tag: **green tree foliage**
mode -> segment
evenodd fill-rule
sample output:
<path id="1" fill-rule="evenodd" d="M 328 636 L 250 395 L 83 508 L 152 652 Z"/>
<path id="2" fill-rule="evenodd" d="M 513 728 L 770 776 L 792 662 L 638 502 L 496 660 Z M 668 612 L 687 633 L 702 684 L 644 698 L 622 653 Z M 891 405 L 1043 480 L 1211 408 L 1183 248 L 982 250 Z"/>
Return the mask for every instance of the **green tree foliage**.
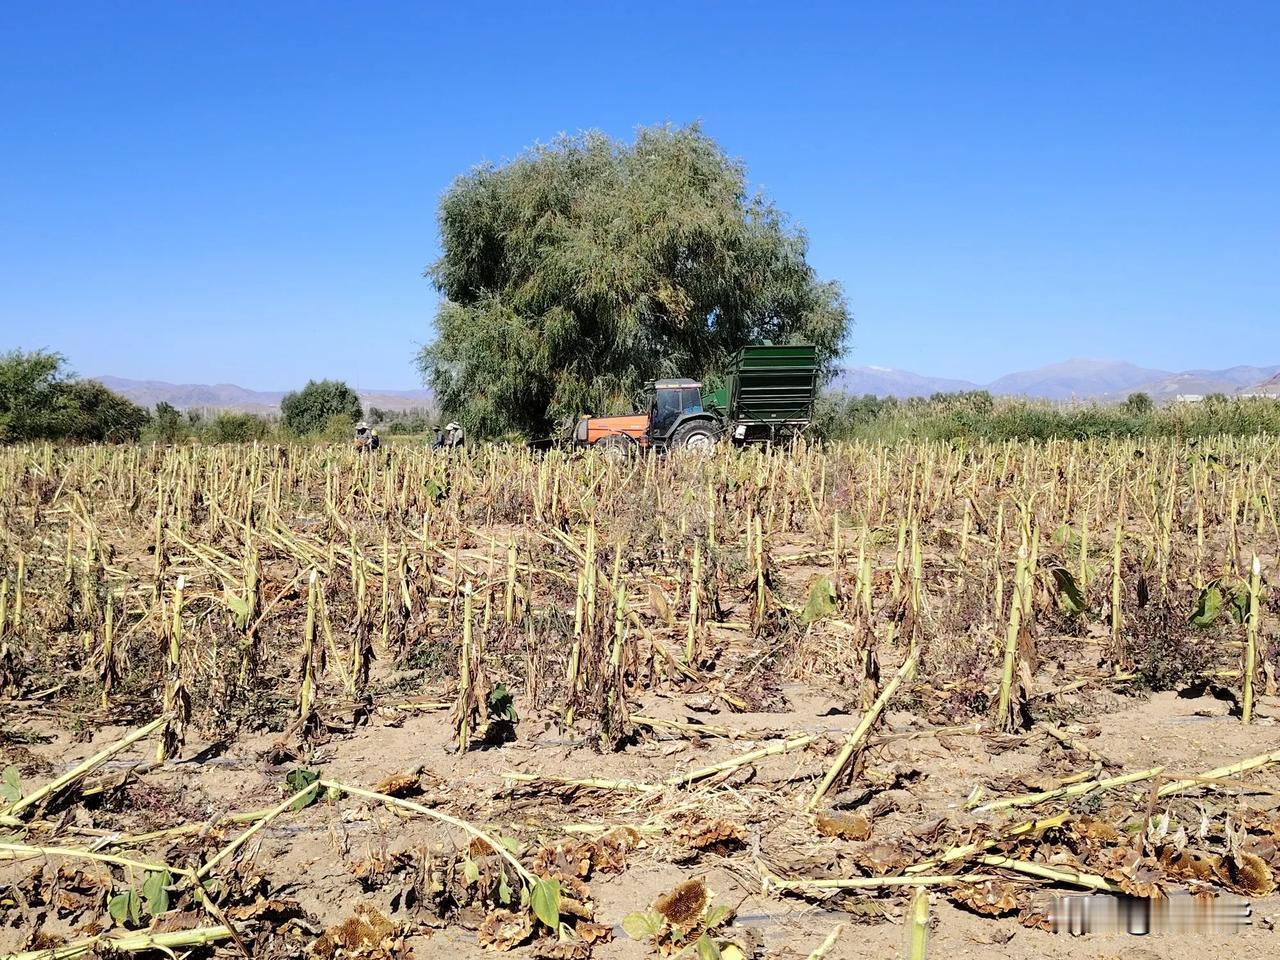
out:
<path id="1" fill-rule="evenodd" d="M 96 382 L 80 380 L 66 372 L 64 357 L 50 351 L 14 352 L 0 355 L 0 441 L 5 443 L 56 440 L 78 442 L 118 442 L 136 440 L 150 417 L 145 410 Z"/>
<path id="2" fill-rule="evenodd" d="M 344 416 L 353 423 L 362 419 L 362 409 L 358 395 L 344 382 L 332 380 L 312 380 L 300 391 L 294 391 L 286 394 L 281 403 L 282 420 L 286 428 L 296 435 L 303 436 L 324 431 L 334 417 Z"/>
<path id="3" fill-rule="evenodd" d="M 1129 394 L 1124 405 L 1125 409 L 1130 413 L 1136 415 L 1144 415 L 1150 413 L 1154 407 L 1153 401 L 1149 394 L 1140 391 Z"/>
<path id="4" fill-rule="evenodd" d="M 179 442 L 187 435 L 188 429 L 178 409 L 165 401 L 160 401 L 155 406 L 150 435 L 156 442 L 170 444 Z"/>
<path id="5" fill-rule="evenodd" d="M 226 411 L 221 411 L 210 419 L 204 421 L 200 436 L 204 441 L 212 443 L 242 443 L 270 438 L 271 424 L 262 417 L 249 413 Z"/>
<path id="6" fill-rule="evenodd" d="M 435 321 L 436 338 L 417 358 L 425 380 L 434 389 L 444 417 L 460 420 L 473 434 L 493 436 L 514 430 L 542 436 L 556 423 L 582 412 L 608 413 L 627 409 L 644 381 L 663 376 L 714 377 L 734 349 L 757 341 L 815 343 L 825 371 L 842 349 L 851 318 L 837 283 L 820 281 L 806 260 L 807 240 L 767 198 L 749 193 L 744 168 L 695 126 L 642 128 L 630 146 L 595 132 L 557 139 L 501 166 L 484 165 L 457 179 L 442 200 L 439 216 L 443 255 L 427 272 L 445 298 Z"/>

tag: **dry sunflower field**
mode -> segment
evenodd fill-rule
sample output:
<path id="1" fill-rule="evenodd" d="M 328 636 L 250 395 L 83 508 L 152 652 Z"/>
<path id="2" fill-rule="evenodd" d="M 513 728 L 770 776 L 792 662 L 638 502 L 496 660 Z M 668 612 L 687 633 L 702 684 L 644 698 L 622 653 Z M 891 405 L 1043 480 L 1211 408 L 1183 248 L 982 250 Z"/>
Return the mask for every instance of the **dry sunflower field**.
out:
<path id="1" fill-rule="evenodd" d="M 1053 933 L 1054 897 L 1074 892 L 1195 905 L 1252 902 L 1252 923 L 1241 932 L 1157 932 L 1160 956 L 1191 957 L 1226 948 L 1272 950 L 1280 823 L 1276 621 L 1268 585 L 1277 575 L 1280 440 L 1235 440 L 801 446 L 627 461 L 491 447 L 451 455 L 397 446 L 368 455 L 311 446 L 19 447 L 0 450 L 0 957 L 57 958 L 128 953 L 384 959 L 501 953 L 542 958 L 1000 956 L 1141 956 L 1124 932 Z"/>

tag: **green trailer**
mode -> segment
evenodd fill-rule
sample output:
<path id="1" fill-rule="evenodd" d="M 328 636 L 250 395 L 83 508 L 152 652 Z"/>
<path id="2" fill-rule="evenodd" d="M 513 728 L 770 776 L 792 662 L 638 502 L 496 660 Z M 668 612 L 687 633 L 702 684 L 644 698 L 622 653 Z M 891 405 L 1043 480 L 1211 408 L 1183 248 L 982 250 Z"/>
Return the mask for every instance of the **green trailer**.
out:
<path id="1" fill-rule="evenodd" d="M 722 419 L 726 433 L 736 442 L 762 442 L 785 438 L 804 429 L 810 422 L 817 390 L 818 365 L 815 346 L 810 345 L 764 345 L 745 346 L 731 357 L 722 388 L 702 395 L 703 408 L 717 413 Z"/>
<path id="2" fill-rule="evenodd" d="M 573 442 L 621 455 L 636 449 L 708 449 L 724 438 L 738 444 L 782 441 L 802 431 L 811 419 L 817 384 L 818 367 L 816 349 L 810 345 L 764 345 L 745 346 L 730 359 L 721 388 L 706 393 L 699 381 L 681 378 L 655 381 L 652 385 L 653 395 L 647 411 L 616 417 L 585 417 L 577 423 Z"/>

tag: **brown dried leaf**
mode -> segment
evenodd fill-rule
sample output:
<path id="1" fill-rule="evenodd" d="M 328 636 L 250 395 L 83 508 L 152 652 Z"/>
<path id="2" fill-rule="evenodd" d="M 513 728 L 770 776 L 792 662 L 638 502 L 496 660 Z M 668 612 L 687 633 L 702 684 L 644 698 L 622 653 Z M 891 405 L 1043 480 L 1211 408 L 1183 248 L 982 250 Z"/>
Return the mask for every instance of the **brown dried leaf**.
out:
<path id="1" fill-rule="evenodd" d="M 625 869 L 627 852 L 639 845 L 640 835 L 634 828 L 622 827 L 615 829 L 595 840 L 576 840 L 541 848 L 534 856 L 533 871 L 539 875 L 559 873 L 588 879 L 595 870 L 607 873 L 619 873 Z"/>
<path id="2" fill-rule="evenodd" d="M 268 919 L 276 923 L 286 920 L 302 916 L 303 911 L 296 900 L 281 898 L 265 898 L 260 895 L 251 903 L 227 908 L 226 912 L 232 920 Z"/>
<path id="3" fill-rule="evenodd" d="M 1257 856 L 1273 867 L 1280 865 L 1280 848 L 1272 837 L 1252 837 L 1241 847 L 1244 851 Z"/>
<path id="4" fill-rule="evenodd" d="M 731 852 L 745 848 L 746 840 L 742 827 L 721 818 L 709 823 L 698 824 L 690 831 L 686 839 L 689 846 L 696 850 L 708 852 L 723 856 Z"/>
<path id="5" fill-rule="evenodd" d="M 1109 822 L 1088 816 L 1082 816 L 1072 821 L 1072 828 L 1077 835 L 1086 841 L 1102 843 L 1112 843 L 1121 839 L 1121 832 Z"/>
<path id="6" fill-rule="evenodd" d="M 154 920 L 149 927 L 149 932 L 155 933 L 178 932 L 193 929 L 201 925 L 204 916 L 198 910 L 183 910 L 168 913 Z"/>
<path id="7" fill-rule="evenodd" d="M 527 911 L 515 913 L 501 908 L 490 912 L 477 930 L 476 936 L 479 945 L 505 951 L 510 950 L 526 942 L 533 933 L 532 915 Z"/>
<path id="8" fill-rule="evenodd" d="M 857 841 L 868 840 L 872 831 L 871 821 L 861 813 L 844 813 L 832 811 L 818 813 L 815 823 L 819 835 Z"/>
<path id="9" fill-rule="evenodd" d="M 1160 863 L 1153 858 L 1144 857 L 1121 875 L 1118 881 L 1123 890 L 1133 896 L 1149 899 L 1158 898 L 1163 895 L 1161 885 L 1163 874 Z"/>
<path id="10" fill-rule="evenodd" d="M 421 792 L 419 775 L 415 773 L 405 773 L 403 774 L 392 774 L 385 778 L 374 788 L 376 792 L 395 797 L 403 797 L 417 794 Z"/>
<path id="11" fill-rule="evenodd" d="M 537 960 L 588 960 L 591 955 L 591 944 L 584 940 L 580 939 L 561 941 L 549 937 L 540 939 L 533 944 L 530 955 Z"/>
<path id="12" fill-rule="evenodd" d="M 914 860 L 901 846 L 888 842 L 876 842 L 863 847 L 853 856 L 857 862 L 876 875 L 895 874 Z"/>
<path id="13" fill-rule="evenodd" d="M 613 928 L 606 924 L 602 924 L 586 921 L 581 921 L 575 927 L 575 932 L 585 941 L 590 944 L 610 942 L 613 938 Z"/>
<path id="14" fill-rule="evenodd" d="M 1017 895 L 1017 889 L 1013 884 L 996 880 L 989 880 L 976 884 L 960 884 L 950 890 L 950 896 L 952 900 L 980 914 L 991 916 L 999 916 L 1008 914 L 1018 910 L 1020 905 Z"/>

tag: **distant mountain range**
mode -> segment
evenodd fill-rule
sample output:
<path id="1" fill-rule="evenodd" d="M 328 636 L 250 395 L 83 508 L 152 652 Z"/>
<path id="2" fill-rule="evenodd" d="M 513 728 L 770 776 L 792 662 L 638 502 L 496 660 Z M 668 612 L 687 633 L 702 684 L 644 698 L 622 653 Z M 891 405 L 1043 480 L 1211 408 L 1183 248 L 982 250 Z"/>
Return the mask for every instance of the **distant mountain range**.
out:
<path id="1" fill-rule="evenodd" d="M 166 402 L 179 409 L 226 410 L 264 414 L 278 413 L 285 391 L 255 391 L 231 384 L 175 384 L 162 381 L 136 380 L 111 376 L 98 376 L 90 378 L 142 406 L 150 408 L 161 402 Z M 366 412 L 371 407 L 400 411 L 430 406 L 432 394 L 427 390 L 358 390 Z"/>
<path id="2" fill-rule="evenodd" d="M 959 379 L 926 376 L 903 370 L 871 365 L 843 367 L 832 386 L 849 394 L 924 398 L 933 394 L 984 389 L 996 395 L 1010 395 L 1059 401 L 1082 400 L 1118 402 L 1134 391 L 1147 392 L 1157 403 L 1169 401 L 1180 395 L 1263 393 L 1280 396 L 1280 364 L 1269 366 L 1237 366 L 1221 370 L 1198 369 L 1176 372 L 1141 367 L 1124 362 L 1092 359 L 1073 359 L 1032 370 L 1009 373 L 985 385 Z M 162 400 L 180 409 L 220 409 L 267 414 L 277 413 L 284 391 L 254 391 L 231 384 L 200 385 L 137 380 L 108 376 L 92 378 L 143 406 L 152 407 Z M 423 390 L 360 390 L 364 408 L 376 407 L 399 411 L 430 406 L 432 392 Z"/>
<path id="3" fill-rule="evenodd" d="M 954 379 L 924 376 L 911 372 L 879 366 L 854 366 L 842 368 L 833 386 L 850 394 L 905 397 L 929 396 L 935 393 L 985 389 L 996 395 L 1010 395 L 1061 401 L 1077 400 L 1120 401 L 1133 392 L 1146 392 L 1157 402 L 1169 401 L 1180 395 L 1259 393 L 1280 393 L 1280 364 L 1269 366 L 1238 366 L 1220 370 L 1199 369 L 1177 372 L 1146 368 L 1123 362 L 1093 359 L 1074 359 L 1030 370 L 1010 373 L 986 384 Z"/>

